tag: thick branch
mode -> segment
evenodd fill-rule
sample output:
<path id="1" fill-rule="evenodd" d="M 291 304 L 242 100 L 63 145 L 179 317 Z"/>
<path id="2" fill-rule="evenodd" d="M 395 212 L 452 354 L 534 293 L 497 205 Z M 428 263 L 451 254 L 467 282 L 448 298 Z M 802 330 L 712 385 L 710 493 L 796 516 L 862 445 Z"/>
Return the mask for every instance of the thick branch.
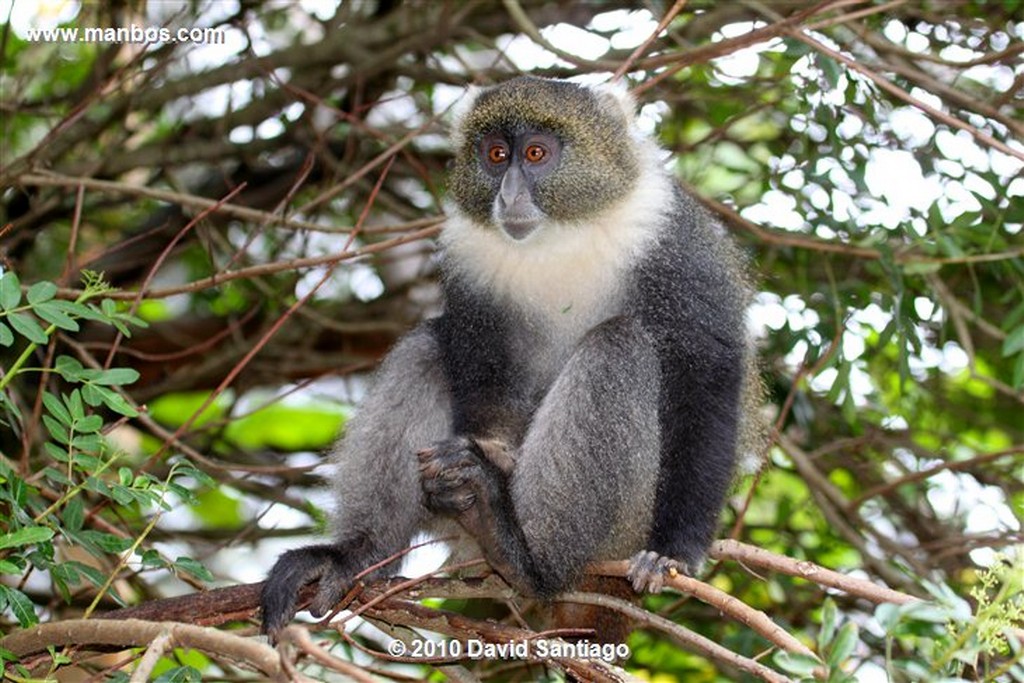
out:
<path id="1" fill-rule="evenodd" d="M 20 657 L 45 651 L 49 647 L 100 645 L 122 647 L 146 647 L 162 636 L 169 639 L 175 646 L 194 649 L 230 659 L 259 671 L 272 680 L 286 681 L 276 651 L 267 644 L 229 632 L 188 624 L 137 620 L 76 619 L 49 623 L 18 631 L 0 640 L 0 646 Z"/>

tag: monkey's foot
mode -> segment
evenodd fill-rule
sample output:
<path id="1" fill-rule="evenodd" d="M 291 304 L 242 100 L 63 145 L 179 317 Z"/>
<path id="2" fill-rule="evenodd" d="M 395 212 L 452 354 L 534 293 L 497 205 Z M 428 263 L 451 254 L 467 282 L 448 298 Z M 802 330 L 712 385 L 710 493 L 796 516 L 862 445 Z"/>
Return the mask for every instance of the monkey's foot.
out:
<path id="1" fill-rule="evenodd" d="M 702 557 L 691 561 L 682 561 L 661 555 L 654 551 L 644 551 L 639 552 L 630 559 L 627 577 L 637 593 L 657 593 L 662 590 L 666 576 L 673 576 L 680 573 L 691 576 L 698 572 L 703 563 Z"/>
<path id="2" fill-rule="evenodd" d="M 353 572 L 350 561 L 350 548 L 343 548 L 337 545 L 324 544 L 304 547 L 288 551 L 279 558 L 270 572 L 261 593 L 261 629 L 274 643 L 278 635 L 296 613 L 298 592 L 307 583 L 319 578 L 318 591 L 309 608 L 314 618 L 326 615 L 341 599 L 352 585 Z"/>
<path id="3" fill-rule="evenodd" d="M 435 513 L 456 516 L 470 509 L 476 502 L 485 485 L 485 480 L 489 475 L 484 469 L 486 461 L 480 448 L 474 440 L 466 437 L 455 437 L 418 452 L 417 456 L 420 461 L 421 485 L 424 493 L 426 507 Z"/>

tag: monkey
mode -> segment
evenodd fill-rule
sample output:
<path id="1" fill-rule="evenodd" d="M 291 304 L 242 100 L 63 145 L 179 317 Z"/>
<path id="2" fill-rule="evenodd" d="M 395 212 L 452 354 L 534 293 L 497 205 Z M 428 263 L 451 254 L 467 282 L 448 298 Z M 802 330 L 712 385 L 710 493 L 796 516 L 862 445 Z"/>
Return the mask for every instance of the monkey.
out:
<path id="1" fill-rule="evenodd" d="M 669 573 L 698 573 L 712 541 L 736 465 L 744 390 L 751 365 L 745 314 L 751 291 L 739 251 L 671 176 L 660 147 L 638 128 L 633 98 L 621 87 L 521 76 L 490 87 L 471 89 L 454 117 L 446 218 L 439 241 L 443 309 L 399 340 L 378 369 L 375 383 L 334 451 L 334 540 L 285 552 L 272 568 L 261 594 L 262 631 L 273 639 L 293 616 L 300 587 L 320 579 L 310 610 L 315 617 L 327 614 L 352 586 L 357 574 L 404 550 L 417 532 L 453 530 L 478 549 L 492 569 L 523 594 L 546 602 L 578 583 L 588 562 L 629 558 L 628 579 L 637 594 L 659 591 Z M 363 577 L 370 580 L 389 571 L 381 566 Z"/>

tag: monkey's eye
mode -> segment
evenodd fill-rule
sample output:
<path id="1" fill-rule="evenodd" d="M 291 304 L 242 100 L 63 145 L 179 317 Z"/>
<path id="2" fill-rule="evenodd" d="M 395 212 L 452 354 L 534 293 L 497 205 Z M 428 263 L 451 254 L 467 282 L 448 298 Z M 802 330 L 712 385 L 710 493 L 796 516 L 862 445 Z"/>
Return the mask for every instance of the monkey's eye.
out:
<path id="1" fill-rule="evenodd" d="M 494 144 L 489 147 L 487 151 L 487 157 L 490 162 L 494 164 L 501 164 L 508 160 L 509 156 L 509 151 L 506 145 Z"/>
<path id="2" fill-rule="evenodd" d="M 548 153 L 546 148 L 538 144 L 534 144 L 526 147 L 524 154 L 526 160 L 531 163 L 538 163 L 542 161 L 547 157 Z"/>

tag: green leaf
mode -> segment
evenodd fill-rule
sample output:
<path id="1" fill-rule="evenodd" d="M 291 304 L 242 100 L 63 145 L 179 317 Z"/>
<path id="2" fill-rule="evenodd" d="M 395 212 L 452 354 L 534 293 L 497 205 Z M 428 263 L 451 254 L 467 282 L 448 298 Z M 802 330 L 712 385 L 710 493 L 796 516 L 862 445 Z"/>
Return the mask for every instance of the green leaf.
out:
<path id="1" fill-rule="evenodd" d="M 71 416 L 64 404 L 58 397 L 49 392 L 43 393 L 43 402 L 50 414 L 66 426 L 70 426 L 72 422 Z"/>
<path id="2" fill-rule="evenodd" d="M 851 656 L 857 644 L 859 632 L 857 625 L 849 621 L 840 628 L 834 642 L 829 649 L 827 661 L 830 668 L 838 668 Z"/>
<path id="3" fill-rule="evenodd" d="M 80 330 L 80 325 L 72 318 L 53 305 L 56 302 L 48 302 L 38 306 L 33 310 L 37 316 L 49 323 L 61 329 L 69 331 L 76 332 Z"/>
<path id="4" fill-rule="evenodd" d="M 34 284 L 28 289 L 27 296 L 28 303 L 33 306 L 37 306 L 53 299 L 57 292 L 57 287 L 54 283 L 46 281 L 42 281 Z"/>
<path id="5" fill-rule="evenodd" d="M 99 434 L 92 433 L 90 434 L 77 434 L 71 441 L 72 447 L 85 453 L 100 453 L 103 449 L 104 443 Z"/>
<path id="6" fill-rule="evenodd" d="M 119 505 L 128 506 L 137 499 L 136 498 L 133 491 L 126 487 L 118 485 L 112 485 L 110 488 L 110 495 Z"/>
<path id="7" fill-rule="evenodd" d="M 247 449 L 278 448 L 288 451 L 309 450 L 319 450 L 327 447 L 336 440 L 344 424 L 344 414 L 335 407 L 313 403 L 305 406 L 272 405 L 230 422 L 225 430 L 225 437 L 233 443 Z"/>
<path id="8" fill-rule="evenodd" d="M 823 55 L 819 55 L 817 61 L 817 65 L 820 69 L 830 89 L 835 90 L 837 88 L 840 77 L 844 74 L 845 69 L 840 63 L 833 59 Z"/>
<path id="9" fill-rule="evenodd" d="M 93 384 L 87 384 L 81 388 L 81 395 L 85 403 L 90 406 L 96 407 L 102 404 L 103 400 L 101 392 L 101 388 Z"/>
<path id="10" fill-rule="evenodd" d="M 58 462 L 67 462 L 69 456 L 67 450 L 60 447 L 53 443 L 48 441 L 43 444 L 43 447 L 49 456 Z"/>
<path id="11" fill-rule="evenodd" d="M 816 658 L 811 656 L 800 654 L 796 654 L 780 650 L 775 652 L 773 659 L 776 664 L 787 673 L 808 677 L 813 676 L 816 670 L 822 666 L 822 662 Z"/>
<path id="12" fill-rule="evenodd" d="M 133 326 L 143 328 L 148 328 L 149 324 L 144 319 L 126 312 L 119 313 L 116 317 L 117 321 Z M 130 334 L 130 329 L 128 331 Z"/>
<path id="13" fill-rule="evenodd" d="M 834 638 L 839 622 L 839 616 L 835 603 L 831 598 L 827 598 L 823 604 L 821 620 L 822 624 L 818 637 L 818 647 L 819 651 L 825 651 L 827 646 Z"/>
<path id="14" fill-rule="evenodd" d="M 54 370 L 66 380 L 70 382 L 76 382 L 81 381 L 84 368 L 79 361 L 71 357 L 65 355 L 61 355 L 55 360 Z"/>
<path id="15" fill-rule="evenodd" d="M 1024 324 L 1011 331 L 1003 342 L 1002 355 L 1007 357 L 1024 350 Z"/>
<path id="16" fill-rule="evenodd" d="M 99 431 L 103 426 L 103 420 L 101 416 L 93 414 L 86 417 L 76 422 L 75 427 L 76 431 L 86 434 L 92 434 Z"/>
<path id="17" fill-rule="evenodd" d="M 47 303 L 48 307 L 61 312 L 70 317 L 79 318 L 91 318 L 95 317 L 95 313 L 85 304 L 60 299 L 56 299 Z"/>
<path id="18" fill-rule="evenodd" d="M 48 343 L 48 337 L 42 327 L 30 316 L 24 313 L 11 313 L 8 317 L 8 322 L 14 330 L 33 343 L 42 345 Z"/>
<path id="19" fill-rule="evenodd" d="M 60 444 L 67 445 L 71 442 L 68 428 L 57 420 L 48 415 L 42 415 L 42 420 L 51 437 Z"/>
<path id="20" fill-rule="evenodd" d="M 154 683 L 200 683 L 202 680 L 202 672 L 191 666 L 181 666 L 167 671 L 154 679 Z"/>
<path id="21" fill-rule="evenodd" d="M 90 491 L 92 491 L 104 497 L 111 497 L 110 487 L 101 478 L 93 477 L 88 477 L 83 483 L 85 488 Z"/>
<path id="22" fill-rule="evenodd" d="M 55 305 L 60 306 L 65 313 L 96 322 L 107 323 L 107 319 L 93 304 L 82 304 L 58 300 L 53 302 Z"/>
<path id="23" fill-rule="evenodd" d="M 17 307 L 21 300 L 20 282 L 16 274 L 12 272 L 8 272 L 0 276 L 0 310 L 8 311 Z"/>
<path id="24" fill-rule="evenodd" d="M 85 415 L 85 410 L 80 391 L 78 389 L 74 389 L 70 394 L 64 397 L 64 401 L 68 408 L 72 417 L 75 419 L 82 419 Z"/>
<path id="25" fill-rule="evenodd" d="M 123 552 L 131 547 L 133 543 L 132 538 L 124 538 L 110 534 L 91 530 L 84 530 L 81 535 L 87 536 L 91 542 L 104 551 L 110 553 L 119 553 Z"/>
<path id="26" fill-rule="evenodd" d="M 99 458 L 93 455 L 85 453 L 77 453 L 75 456 L 75 463 L 76 467 L 86 472 L 95 472 L 100 471 L 105 467 L 105 462 Z"/>
<path id="27" fill-rule="evenodd" d="M 899 621 L 900 616 L 900 612 L 897 605 L 893 603 L 882 603 L 875 609 L 874 616 L 882 628 L 887 632 L 891 631 Z"/>
<path id="28" fill-rule="evenodd" d="M 0 584 L 0 607 L 6 606 L 14 614 L 22 628 L 27 628 L 36 624 L 38 620 L 33 603 L 25 594 L 18 590 L 2 584 Z"/>
<path id="29" fill-rule="evenodd" d="M 138 553 L 140 557 L 140 561 L 143 566 L 150 568 L 162 568 L 167 566 L 167 562 L 160 555 L 155 549 L 147 549 Z"/>
<path id="30" fill-rule="evenodd" d="M 102 585 L 106 582 L 107 576 L 105 572 L 97 568 L 75 561 L 67 564 L 73 564 L 75 567 L 89 582 L 98 587 Z"/>
<path id="31" fill-rule="evenodd" d="M 96 371 L 88 370 L 86 376 L 88 380 L 96 384 L 107 386 L 119 386 L 133 383 L 138 380 L 140 375 L 136 370 L 129 368 L 113 368 L 108 370 Z"/>
<path id="32" fill-rule="evenodd" d="M 125 399 L 115 392 L 103 386 L 91 383 L 85 385 L 82 389 L 82 395 L 86 403 L 93 407 L 97 407 L 101 404 L 105 405 L 112 410 L 128 417 L 136 417 L 138 413 Z"/>
<path id="33" fill-rule="evenodd" d="M 942 263 L 928 262 L 912 261 L 907 263 L 903 266 L 904 274 L 909 276 L 912 275 L 925 275 L 935 273 L 942 269 Z"/>
<path id="34" fill-rule="evenodd" d="M 138 413 L 127 401 L 118 394 L 109 390 L 96 387 L 100 392 L 100 396 L 102 403 L 112 410 L 127 417 L 137 417 Z"/>
<path id="35" fill-rule="evenodd" d="M 64 527 L 73 531 L 78 531 L 82 529 L 84 521 L 84 505 L 80 497 L 76 496 L 70 499 L 65 505 L 62 517 Z"/>
<path id="36" fill-rule="evenodd" d="M 183 459 L 174 465 L 174 471 L 175 477 L 187 476 L 195 480 L 201 487 L 214 488 L 219 485 L 217 481 L 205 472 L 196 468 L 190 461 Z"/>
<path id="37" fill-rule="evenodd" d="M 0 346 L 8 347 L 12 345 L 14 338 L 13 334 L 9 327 L 0 321 Z"/>
<path id="38" fill-rule="evenodd" d="M 15 531 L 4 534 L 0 534 L 0 549 L 15 547 L 21 547 L 47 541 L 54 536 L 54 532 L 51 528 L 43 526 L 32 526 L 19 529 Z"/>
<path id="39" fill-rule="evenodd" d="M 78 584 L 81 580 L 81 576 L 75 567 L 69 563 L 60 563 L 50 566 L 50 574 L 60 593 L 65 602 L 70 602 L 71 596 L 69 586 Z"/>
<path id="40" fill-rule="evenodd" d="M 64 472 L 53 467 L 45 467 L 42 471 L 43 476 L 49 481 L 57 484 L 61 486 L 70 487 L 74 485 Z M 56 459 L 60 462 L 67 462 L 69 459 L 67 451 L 62 451 L 58 453 L 60 457 Z M 57 448 L 53 443 L 46 444 Z"/>
<path id="41" fill-rule="evenodd" d="M 0 574 L 20 574 L 24 569 L 24 567 L 20 566 L 14 562 L 7 560 L 0 560 Z"/>
<path id="42" fill-rule="evenodd" d="M 203 581 L 207 582 L 211 582 L 215 579 L 210 571 L 197 561 L 188 557 L 178 557 L 173 564 L 174 567 Z"/>

